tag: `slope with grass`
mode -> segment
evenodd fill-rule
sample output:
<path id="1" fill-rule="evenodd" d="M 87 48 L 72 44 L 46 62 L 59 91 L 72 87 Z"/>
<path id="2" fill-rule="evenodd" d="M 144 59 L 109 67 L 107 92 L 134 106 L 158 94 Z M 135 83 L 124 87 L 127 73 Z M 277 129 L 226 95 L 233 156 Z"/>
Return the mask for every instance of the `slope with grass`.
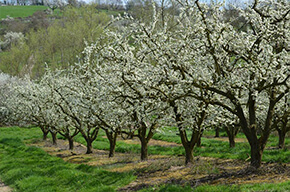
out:
<path id="1" fill-rule="evenodd" d="M 36 11 L 40 11 L 45 10 L 48 8 L 45 6 L 0 6 L 0 20 L 7 17 L 7 15 L 14 18 L 21 17 L 27 17 L 33 15 Z"/>
<path id="2" fill-rule="evenodd" d="M 34 139 L 39 138 L 40 134 L 39 130 L 31 129 L 9 128 L 0 128 L 0 177 L 3 182 L 18 191 L 24 192 L 43 191 L 63 191 L 61 192 L 70 191 L 82 191 L 86 192 L 93 191 L 115 191 L 116 188 L 130 183 L 135 177 L 130 173 L 119 173 L 109 172 L 98 168 L 85 165 L 70 164 L 59 158 L 51 156 L 39 148 L 26 146 L 23 142 L 24 139 Z"/>

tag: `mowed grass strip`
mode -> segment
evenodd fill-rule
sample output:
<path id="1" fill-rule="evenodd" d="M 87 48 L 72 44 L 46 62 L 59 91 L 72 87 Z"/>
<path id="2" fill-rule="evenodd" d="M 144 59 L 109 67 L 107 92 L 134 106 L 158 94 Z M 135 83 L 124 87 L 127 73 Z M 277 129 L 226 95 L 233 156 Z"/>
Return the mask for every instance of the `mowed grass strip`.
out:
<path id="1" fill-rule="evenodd" d="M 26 146 L 23 142 L 23 138 L 28 139 L 33 139 L 39 133 L 38 137 L 41 138 L 41 133 L 34 129 L 6 128 L 0 128 L 0 177 L 3 182 L 16 190 L 14 191 L 28 192 L 32 192 L 36 191 L 41 192 L 55 192 L 59 191 L 64 192 L 77 191 L 81 192 L 100 191 L 114 191 L 119 187 L 126 185 L 136 178 L 130 173 L 117 173 L 106 171 L 102 169 L 85 165 L 72 164 L 65 162 L 60 158 L 50 156 L 45 152 L 39 148 Z"/>
<path id="2" fill-rule="evenodd" d="M 32 15 L 37 11 L 41 11 L 47 9 L 47 7 L 45 6 L 34 6 L 30 5 L 32 6 L 0 6 L 0 19 L 6 18 L 8 14 L 11 17 L 15 18 L 20 17 L 27 17 Z"/>

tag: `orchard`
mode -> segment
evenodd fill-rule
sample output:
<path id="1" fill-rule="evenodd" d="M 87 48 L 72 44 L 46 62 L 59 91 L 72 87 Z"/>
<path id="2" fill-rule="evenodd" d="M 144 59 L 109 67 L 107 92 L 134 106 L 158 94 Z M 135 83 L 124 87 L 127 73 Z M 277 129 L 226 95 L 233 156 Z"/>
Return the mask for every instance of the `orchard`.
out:
<path id="1" fill-rule="evenodd" d="M 285 138 L 290 129 L 290 91 L 290 3 L 286 0 L 253 1 L 244 8 L 233 8 L 238 14 L 237 18 L 224 19 L 225 11 L 222 3 L 205 4 L 197 0 L 193 1 L 177 0 L 178 14 L 173 18 L 156 4 L 152 2 L 152 19 L 146 23 L 128 14 L 113 18 L 107 26 L 103 27 L 103 32 L 94 43 L 87 45 L 81 54 L 84 58 L 64 69 L 54 70 L 47 68 L 45 74 L 39 79 L 32 79 L 28 77 L 21 79 L 1 75 L 1 99 L 1 124 L 33 125 L 41 128 L 45 141 L 49 132 L 52 134 L 53 142 L 57 146 L 57 133 L 69 141 L 69 149 L 74 150 L 74 138 L 80 134 L 86 142 L 87 154 L 92 153 L 93 145 L 100 131 L 104 131 L 110 144 L 109 157 L 114 157 L 117 138 L 138 138 L 140 145 L 140 157 L 143 162 L 151 158 L 148 154 L 149 142 L 159 130 L 175 129 L 185 152 L 185 164 L 192 165 L 196 163 L 193 153 L 194 149 L 202 144 L 201 139 L 205 131 L 221 127 L 225 129 L 229 139 L 230 147 L 235 148 L 235 137 L 239 132 L 244 134 L 250 149 L 249 154 L 250 166 L 256 169 L 261 168 L 263 155 L 270 135 L 278 130 L 278 146 L 285 149 Z M 238 17 L 244 21 L 239 25 L 232 24 Z"/>

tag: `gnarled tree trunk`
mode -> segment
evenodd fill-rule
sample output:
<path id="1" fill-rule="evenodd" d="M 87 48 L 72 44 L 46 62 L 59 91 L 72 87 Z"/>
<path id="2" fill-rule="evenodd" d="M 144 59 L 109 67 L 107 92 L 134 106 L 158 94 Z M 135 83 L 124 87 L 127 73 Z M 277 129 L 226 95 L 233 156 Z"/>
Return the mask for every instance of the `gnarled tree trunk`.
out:
<path id="1" fill-rule="evenodd" d="M 261 149 L 259 144 L 254 144 L 256 145 L 251 146 L 251 166 L 256 167 L 254 168 L 259 168 L 261 166 L 262 160 L 263 150 Z"/>
<path id="2" fill-rule="evenodd" d="M 91 154 L 92 152 L 92 141 L 90 139 L 86 139 L 87 147 L 86 155 L 87 154 Z"/>
<path id="3" fill-rule="evenodd" d="M 111 131 L 107 129 L 105 129 L 106 134 L 110 144 L 109 154 L 109 158 L 112 157 L 114 157 L 115 153 L 116 142 L 118 134 L 118 131 Z"/>
<path id="4" fill-rule="evenodd" d="M 215 130 L 215 137 L 219 137 L 219 127 L 216 127 Z"/>
<path id="5" fill-rule="evenodd" d="M 196 145 L 198 146 L 196 147 L 201 147 L 201 135 L 198 140 Z"/>
<path id="6" fill-rule="evenodd" d="M 282 149 L 285 147 L 285 140 L 286 132 L 282 130 L 278 130 L 280 129 L 276 130 L 278 131 L 279 138 L 279 142 L 278 146 L 281 150 Z"/>
<path id="7" fill-rule="evenodd" d="M 148 160 L 148 142 L 147 144 L 146 140 L 141 140 L 141 160 L 143 161 Z"/>
<path id="8" fill-rule="evenodd" d="M 239 127 L 239 123 L 234 123 L 236 124 L 232 124 L 225 127 L 225 130 L 227 134 L 229 141 L 229 146 L 230 148 L 234 148 L 235 146 L 235 138 L 237 134 L 238 133 L 240 128 Z"/>
<path id="9" fill-rule="evenodd" d="M 90 127 L 88 126 L 86 131 L 82 130 L 84 129 L 79 129 L 82 135 L 86 141 L 86 143 L 87 149 L 86 154 L 91 154 L 92 152 L 92 148 L 93 150 L 92 145 L 93 141 L 96 139 L 99 131 L 99 128 L 94 127 Z"/>
<path id="10" fill-rule="evenodd" d="M 43 140 L 44 142 L 47 138 L 49 131 L 42 131 L 43 133 Z"/>
<path id="11" fill-rule="evenodd" d="M 185 150 L 185 164 L 193 164 L 193 150 L 195 145 L 200 142 L 201 136 L 203 131 L 201 127 L 202 124 L 205 118 L 206 113 L 205 113 L 204 109 L 199 115 L 200 115 L 198 119 L 197 126 L 197 127 L 192 129 L 192 134 L 190 140 L 187 138 L 187 134 L 185 129 L 183 127 L 182 121 L 182 117 L 180 113 L 178 113 L 178 108 L 173 101 L 170 105 L 174 108 L 173 109 L 175 116 L 175 120 L 177 124 L 177 126 L 179 130 L 179 134 L 181 139 L 182 144 Z"/>
<path id="12" fill-rule="evenodd" d="M 232 135 L 230 135 L 229 138 L 229 146 L 230 148 L 234 148 L 235 146 L 235 137 Z"/>
<path id="13" fill-rule="evenodd" d="M 229 146 L 230 148 L 234 148 L 235 146 L 235 138 L 236 134 L 235 136 L 234 131 L 233 129 L 235 128 L 231 127 L 226 127 L 225 130 L 226 130 L 229 141 Z"/>
<path id="14" fill-rule="evenodd" d="M 186 145 L 185 147 L 184 145 L 185 151 L 185 162 L 186 166 L 188 164 L 193 164 L 194 160 L 193 151 L 193 147 L 189 146 L 191 145 Z"/>
<path id="15" fill-rule="evenodd" d="M 141 160 L 143 161 L 148 160 L 148 144 L 150 140 L 153 136 L 154 135 L 154 131 L 156 128 L 157 124 L 155 123 L 153 123 L 148 127 L 145 122 L 142 121 L 140 125 L 140 129 L 139 127 L 138 132 L 137 138 L 138 137 L 141 143 Z M 148 130 L 149 130 L 147 135 L 146 132 L 147 134 L 147 129 Z"/>
<path id="16" fill-rule="evenodd" d="M 200 131 L 196 131 L 194 130 L 192 131 L 192 135 L 190 140 L 188 140 L 187 135 L 185 130 L 181 129 L 179 129 L 179 133 L 181 138 L 182 144 L 185 150 L 185 164 L 193 164 L 194 160 L 193 151 L 194 147 L 199 141 L 201 137 L 201 135 Z"/>
<path id="17" fill-rule="evenodd" d="M 57 132 L 51 131 L 50 132 L 52 136 L 52 141 L 53 145 L 57 145 Z"/>
<path id="18" fill-rule="evenodd" d="M 114 142 L 110 141 L 110 147 L 109 154 L 109 158 L 114 157 L 115 153 L 116 142 Z"/>
<path id="19" fill-rule="evenodd" d="M 258 168 L 261 166 L 263 151 L 265 147 L 271 131 L 271 125 L 273 120 L 274 108 L 276 103 L 282 98 L 283 94 L 276 98 L 276 94 L 275 89 L 272 89 L 270 93 L 270 102 L 268 107 L 267 114 L 264 126 L 264 128 L 262 131 L 261 136 L 262 137 L 258 138 L 256 121 L 256 113 L 255 108 L 256 110 L 255 102 L 256 102 L 251 92 L 249 92 L 248 106 L 249 112 L 249 125 L 246 119 L 242 108 L 241 105 L 236 102 L 237 103 L 236 108 L 237 114 L 239 118 L 242 129 L 247 138 L 249 143 L 251 147 L 251 166 Z"/>
<path id="20" fill-rule="evenodd" d="M 43 140 L 46 140 L 49 132 L 48 128 L 44 126 L 40 126 L 41 130 L 43 134 Z"/>
<path id="21" fill-rule="evenodd" d="M 73 150 L 74 148 L 74 142 L 72 137 L 70 137 L 68 138 L 69 144 L 69 150 Z"/>

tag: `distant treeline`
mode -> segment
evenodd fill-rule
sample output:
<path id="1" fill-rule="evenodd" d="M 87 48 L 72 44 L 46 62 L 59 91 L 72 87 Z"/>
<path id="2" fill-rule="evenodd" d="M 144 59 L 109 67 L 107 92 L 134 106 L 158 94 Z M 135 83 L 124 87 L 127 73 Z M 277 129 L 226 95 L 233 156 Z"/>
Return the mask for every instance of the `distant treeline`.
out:
<path id="1" fill-rule="evenodd" d="M 0 2 L 0 6 L 1 4 L 8 5 L 45 5 L 45 4 L 44 0 L 1 0 Z"/>

